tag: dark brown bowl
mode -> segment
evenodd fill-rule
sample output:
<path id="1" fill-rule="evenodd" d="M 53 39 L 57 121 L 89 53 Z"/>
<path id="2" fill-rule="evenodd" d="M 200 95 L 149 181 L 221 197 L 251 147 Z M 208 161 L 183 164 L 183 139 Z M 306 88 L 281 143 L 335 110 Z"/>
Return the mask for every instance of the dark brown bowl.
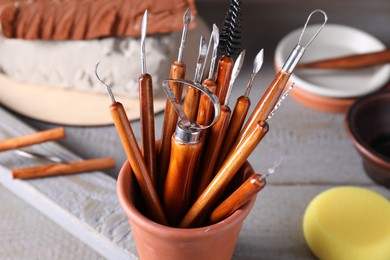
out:
<path id="1" fill-rule="evenodd" d="M 390 189 L 390 90 L 386 90 L 371 94 L 357 100 L 349 109 L 346 119 L 346 128 L 355 146 L 363 159 L 364 167 L 369 177 L 379 184 L 380 184 Z"/>

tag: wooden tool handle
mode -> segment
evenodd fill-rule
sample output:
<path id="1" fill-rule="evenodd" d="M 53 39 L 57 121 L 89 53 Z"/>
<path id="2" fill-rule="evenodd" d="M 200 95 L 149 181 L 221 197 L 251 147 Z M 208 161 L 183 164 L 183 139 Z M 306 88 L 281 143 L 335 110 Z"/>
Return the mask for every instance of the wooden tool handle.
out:
<path id="1" fill-rule="evenodd" d="M 210 216 L 210 224 L 216 223 L 228 217 L 244 205 L 256 194 L 265 187 L 266 183 L 265 181 L 260 181 L 259 179 L 261 175 L 259 174 L 254 174 L 246 180 L 242 185 L 227 198 L 216 208 L 213 211 Z"/>
<path id="2" fill-rule="evenodd" d="M 110 112 L 117 130 L 119 136 L 128 159 L 141 190 L 147 207 L 152 219 L 157 222 L 164 225 L 169 225 L 161 203 L 154 186 L 140 150 L 123 106 L 121 103 L 117 102 L 110 105 Z"/>
<path id="3" fill-rule="evenodd" d="M 67 163 L 63 163 L 46 165 L 37 166 L 33 167 L 21 168 L 13 169 L 12 174 L 13 178 L 24 179 L 28 179 L 45 177 L 61 175 L 66 175 L 94 171 L 108 169 L 115 167 L 115 162 L 113 158 L 101 158 L 97 159 L 92 159 L 83 161 Z"/>
<path id="4" fill-rule="evenodd" d="M 242 96 L 238 98 L 230 120 L 228 128 L 220 152 L 218 156 L 218 160 L 216 165 L 218 168 L 221 166 L 227 155 L 237 138 L 244 122 L 251 103 L 249 98 L 245 96 Z"/>
<path id="5" fill-rule="evenodd" d="M 36 133 L 23 136 L 19 137 L 12 138 L 2 141 L 0 141 L 0 151 L 4 151 L 28 146 L 45 142 L 50 141 L 52 141 L 62 139 L 65 137 L 65 129 L 61 127 L 62 128 L 56 128 L 48 130 L 42 131 Z"/>
<path id="6" fill-rule="evenodd" d="M 216 94 L 222 106 L 224 104 L 228 90 L 231 77 L 232 69 L 233 71 L 234 62 L 232 58 L 227 56 L 221 56 L 221 57 L 218 62 L 217 78 L 216 79 L 217 89 Z"/>
<path id="7" fill-rule="evenodd" d="M 220 149 L 221 149 L 228 125 L 229 123 L 231 112 L 229 107 L 223 105 L 221 108 L 221 112 L 219 120 L 213 125 L 208 133 L 207 145 L 205 145 L 205 149 L 202 155 L 202 160 L 200 164 L 199 171 L 198 183 L 196 193 L 197 198 L 204 190 L 210 182 L 214 176 L 215 172 L 214 172 Z"/>
<path id="8" fill-rule="evenodd" d="M 199 105 L 198 110 L 196 121 L 199 125 L 208 125 L 212 122 L 214 114 L 213 106 L 212 102 L 208 96 L 202 93 L 200 97 Z M 209 90 L 214 93 L 215 93 L 216 89 L 216 84 L 213 80 L 209 79 L 207 79 L 203 81 L 202 85 Z"/>
<path id="9" fill-rule="evenodd" d="M 231 180 L 250 155 L 268 131 L 269 128 L 267 123 L 262 122 L 258 122 L 252 130 L 240 144 L 240 145 L 230 152 L 226 160 L 218 171 L 216 175 L 208 186 L 191 207 L 180 222 L 179 227 L 186 228 L 192 227 L 198 224 L 200 218 L 208 214 L 213 208 L 215 204 L 220 198 L 226 188 Z"/>
<path id="10" fill-rule="evenodd" d="M 190 206 L 191 192 L 194 171 L 201 151 L 201 143 L 191 144 L 180 143 L 172 137 L 171 158 L 164 188 L 164 204 L 170 224 L 176 226 Z"/>
<path id="11" fill-rule="evenodd" d="M 161 144 L 160 148 L 158 152 L 158 166 L 158 190 L 161 191 L 164 185 L 165 179 L 169 164 L 171 143 L 171 138 L 176 128 L 176 125 L 178 120 L 178 116 L 171 103 L 167 98 L 166 104 L 165 115 L 162 130 Z M 186 66 L 183 62 L 179 62 L 175 61 L 171 66 L 170 74 L 170 78 L 175 79 L 184 79 L 186 71 Z M 183 83 L 169 82 L 169 85 L 175 96 L 177 100 L 181 100 L 182 95 Z"/>
<path id="12" fill-rule="evenodd" d="M 200 91 L 193 87 L 189 87 L 191 86 L 187 87 L 183 107 L 184 112 L 190 121 L 195 121 L 196 119 L 199 102 L 200 96 Z"/>
<path id="13" fill-rule="evenodd" d="M 245 136 L 253 127 L 255 125 L 260 121 L 266 121 L 270 113 L 271 113 L 283 92 L 284 89 L 291 75 L 288 73 L 280 70 L 259 101 L 239 135 L 234 145 L 232 146 L 236 146 Z"/>
<path id="14" fill-rule="evenodd" d="M 143 156 L 150 175 L 153 182 L 156 186 L 157 180 L 156 163 L 155 136 L 154 112 L 153 97 L 153 90 L 152 77 L 148 74 L 143 74 L 138 78 L 139 87 L 140 109 L 140 117 L 141 139 Z"/>
<path id="15" fill-rule="evenodd" d="M 309 69 L 307 68 L 314 69 L 351 69 L 362 68 L 386 63 L 390 62 L 390 50 L 386 50 L 382 51 L 363 54 L 351 55 L 334 58 L 305 63 L 299 64 L 297 65 L 296 69 Z"/>

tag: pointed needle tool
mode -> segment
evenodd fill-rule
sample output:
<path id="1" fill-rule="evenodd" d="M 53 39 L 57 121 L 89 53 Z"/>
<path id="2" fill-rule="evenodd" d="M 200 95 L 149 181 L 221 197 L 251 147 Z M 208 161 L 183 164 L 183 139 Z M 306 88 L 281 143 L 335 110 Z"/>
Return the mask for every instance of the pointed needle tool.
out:
<path id="1" fill-rule="evenodd" d="M 240 133 L 234 146 L 248 133 L 250 128 L 254 126 L 259 121 L 264 121 L 266 120 L 278 101 L 287 83 L 297 64 L 302 57 L 306 49 L 317 36 L 325 25 L 327 21 L 327 16 L 325 12 L 319 9 L 317 9 L 310 13 L 302 30 L 299 38 L 297 43 L 291 52 L 285 63 L 278 73 L 261 98 L 253 112 Z M 318 29 L 305 45 L 302 44 L 302 40 L 306 30 L 307 25 L 311 18 L 313 14 L 318 13 L 323 15 L 324 19 L 323 23 L 319 25 Z"/>
<path id="2" fill-rule="evenodd" d="M 149 212 L 151 219 L 161 224 L 167 225 L 168 223 L 166 216 L 163 210 L 162 205 L 155 189 L 147 167 L 141 152 L 125 111 L 123 105 L 115 100 L 113 93 L 110 87 L 99 77 L 98 72 L 99 61 L 96 65 L 95 74 L 100 82 L 107 87 L 108 94 L 112 103 L 109 108 L 112 117 L 117 131 L 131 167 L 133 170 Z"/>
<path id="3" fill-rule="evenodd" d="M 243 206 L 260 191 L 266 186 L 266 180 L 270 175 L 274 173 L 276 169 L 280 164 L 282 159 L 280 159 L 273 167 L 268 169 L 267 173 L 263 174 L 254 174 L 251 176 L 238 188 L 227 198 L 217 207 L 214 209 L 210 216 L 210 224 L 216 223 L 226 218 L 232 214 Z"/>
<path id="4" fill-rule="evenodd" d="M 161 145 L 158 152 L 158 181 L 158 188 L 160 192 L 162 190 L 168 168 L 170 157 L 171 138 L 176 128 L 176 125 L 178 121 L 178 116 L 172 106 L 172 103 L 167 99 L 166 103 L 164 120 L 163 123 L 161 139 Z M 191 13 L 189 7 L 185 13 L 183 17 L 183 30 L 179 49 L 178 60 L 173 62 L 170 69 L 169 79 L 184 79 L 186 72 L 186 64 L 182 61 L 186 39 L 188 27 L 191 21 Z M 177 100 L 181 101 L 182 94 L 183 84 L 181 83 L 169 81 L 169 86 Z"/>
<path id="5" fill-rule="evenodd" d="M 228 105 L 232 87 L 241 69 L 245 55 L 245 50 L 243 50 L 237 59 L 234 65 L 225 102 L 225 105 L 221 105 L 221 114 L 219 119 L 216 124 L 214 124 L 208 134 L 208 140 L 206 149 L 202 156 L 202 161 L 201 166 L 199 172 L 201 175 L 199 179 L 199 184 L 197 187 L 197 196 L 199 196 L 207 186 L 211 180 L 214 176 L 215 172 L 214 172 L 219 153 L 222 146 L 230 119 L 231 111 Z"/>
<path id="6" fill-rule="evenodd" d="M 262 48 L 256 56 L 254 60 L 252 72 L 244 94 L 237 99 L 228 128 L 224 141 L 224 145 L 222 148 L 218 158 L 217 167 L 221 166 L 228 153 L 238 136 L 250 107 L 251 103 L 250 101 L 249 94 L 253 84 L 254 78 L 261 68 L 263 63 L 264 57 L 264 52 Z"/>
<path id="7" fill-rule="evenodd" d="M 138 77 L 139 93 L 140 117 L 140 126 L 142 149 L 144 159 L 152 179 L 153 182 L 156 186 L 157 178 L 156 166 L 157 158 L 156 160 L 155 139 L 154 109 L 153 98 L 153 86 L 152 79 L 151 75 L 147 73 L 146 68 L 145 41 L 146 36 L 147 32 L 147 22 L 148 14 L 147 9 L 144 14 L 142 22 L 141 41 L 141 52 L 142 74 Z"/>
<path id="8" fill-rule="evenodd" d="M 196 89 L 192 87 L 188 87 L 186 91 L 183 108 L 187 116 L 190 120 L 191 121 L 195 121 L 196 119 L 199 102 L 200 96 L 200 92 Z M 202 69 L 205 64 L 205 60 L 207 52 L 207 45 L 205 40 L 203 36 L 201 36 L 200 41 L 199 47 L 199 51 L 194 78 L 195 83 L 200 83 L 202 79 Z"/>

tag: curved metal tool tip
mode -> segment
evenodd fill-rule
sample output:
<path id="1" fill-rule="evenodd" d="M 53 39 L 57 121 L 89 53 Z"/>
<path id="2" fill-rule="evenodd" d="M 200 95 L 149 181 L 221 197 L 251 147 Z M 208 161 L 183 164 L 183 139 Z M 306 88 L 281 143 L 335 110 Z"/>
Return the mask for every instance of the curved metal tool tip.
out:
<path id="1" fill-rule="evenodd" d="M 316 9 L 310 13 L 302 30 L 297 44 L 302 46 L 301 42 L 307 26 L 313 14 L 318 13 L 322 14 L 324 17 L 324 21 L 317 31 L 307 43 L 304 47 L 305 49 L 308 45 L 312 44 L 311 43 L 317 36 L 321 31 L 325 25 L 328 19 L 327 15 L 324 11 L 320 9 Z"/>
<path id="2" fill-rule="evenodd" d="M 98 72 L 98 68 L 100 64 L 101 61 L 100 60 L 96 63 L 95 68 L 95 74 L 97 78 L 102 84 L 106 86 L 108 94 L 110 97 L 112 103 L 116 103 L 116 101 L 114 97 L 113 93 L 110 86 L 108 85 L 99 77 Z"/>

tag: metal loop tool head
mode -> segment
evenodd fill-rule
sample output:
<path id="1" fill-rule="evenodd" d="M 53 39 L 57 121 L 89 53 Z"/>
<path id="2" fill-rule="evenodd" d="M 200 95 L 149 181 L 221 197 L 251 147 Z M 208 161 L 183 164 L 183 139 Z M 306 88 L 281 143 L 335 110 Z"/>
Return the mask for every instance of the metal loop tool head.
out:
<path id="1" fill-rule="evenodd" d="M 109 95 L 110 99 L 112 103 L 116 103 L 116 101 L 113 93 L 111 87 L 107 84 L 99 77 L 98 73 L 98 69 L 100 62 L 101 61 L 98 61 L 95 67 L 95 74 L 97 78 L 102 84 L 106 86 L 108 95 Z"/>
<path id="2" fill-rule="evenodd" d="M 302 57 L 306 49 L 318 35 L 326 24 L 328 18 L 326 13 L 322 10 L 320 9 L 316 9 L 310 13 L 302 30 L 299 38 L 297 43 L 287 59 L 285 63 L 282 68 L 282 70 L 288 73 L 292 73 L 298 63 Z M 318 29 L 306 44 L 304 45 L 303 46 L 301 42 L 305 33 L 306 29 L 307 26 L 313 14 L 316 14 L 314 13 L 319 13 L 323 15 L 324 16 L 324 20 L 322 24 L 320 25 Z"/>

